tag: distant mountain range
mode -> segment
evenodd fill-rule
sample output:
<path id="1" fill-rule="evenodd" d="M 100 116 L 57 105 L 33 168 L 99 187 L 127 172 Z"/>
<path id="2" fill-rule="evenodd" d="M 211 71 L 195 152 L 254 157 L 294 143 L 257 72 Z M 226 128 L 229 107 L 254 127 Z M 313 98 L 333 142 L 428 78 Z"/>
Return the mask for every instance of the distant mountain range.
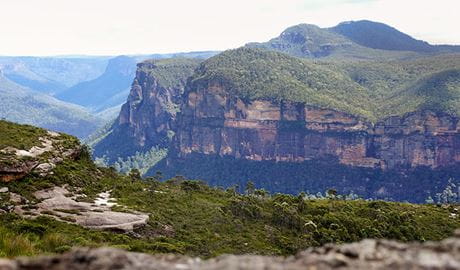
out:
<path id="1" fill-rule="evenodd" d="M 0 67 L 5 77 L 18 84 L 46 94 L 54 95 L 80 82 L 94 79 L 101 75 L 104 71 L 110 57 L 73 58 L 47 57 L 0 57 Z"/>
<path id="2" fill-rule="evenodd" d="M 82 107 L 58 100 L 50 96 L 19 85 L 0 74 L 0 98 L 1 102 L 0 111 L 0 117 L 15 122 L 34 125 L 71 134 L 83 138 L 87 136 L 104 123 L 100 118 L 95 117 L 89 113 Z"/>
<path id="3" fill-rule="evenodd" d="M 113 106 L 119 105 L 125 102 L 131 85 L 135 75 L 137 61 L 134 57 L 120 56 L 109 60 L 106 70 L 98 77 L 92 80 L 81 82 L 57 94 L 55 98 L 68 102 L 74 103 L 85 107 L 92 111 L 99 112 Z"/>
<path id="4" fill-rule="evenodd" d="M 0 116 L 8 120 L 22 123 L 26 123 L 67 132 L 83 138 L 106 122 L 112 120 L 117 116 L 122 104 L 126 101 L 136 70 L 136 64 L 141 61 L 152 58 L 159 59 L 174 57 L 199 58 L 206 58 L 217 53 L 212 51 L 198 52 L 126 56 L 109 57 L 111 56 L 95 57 L 78 56 L 68 57 L 0 57 L 0 70 L 3 75 L 3 79 L 0 83 L 0 93 L 4 98 L 8 97 L 12 104 L 3 107 Z M 32 101 L 35 115 L 15 113 L 31 106 Z M 52 108 L 54 118 L 42 121 L 37 120 L 44 114 L 48 114 Z M 73 126 L 73 128 L 62 128 L 58 125 L 49 125 L 49 121 L 53 123 L 62 122 L 64 126 Z M 84 124 L 77 118 L 81 116 L 89 121 L 90 125 Z M 47 104 L 38 107 L 38 100 Z M 67 117 L 71 112 L 75 115 L 71 118 Z"/>

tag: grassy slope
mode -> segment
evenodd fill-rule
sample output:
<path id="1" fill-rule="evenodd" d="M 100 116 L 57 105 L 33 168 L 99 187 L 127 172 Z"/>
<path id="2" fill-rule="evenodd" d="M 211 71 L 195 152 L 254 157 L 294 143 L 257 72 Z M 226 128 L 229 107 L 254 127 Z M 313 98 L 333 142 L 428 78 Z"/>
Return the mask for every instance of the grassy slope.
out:
<path id="1" fill-rule="evenodd" d="M 9 183 L 0 183 L 0 187 L 7 186 L 10 191 L 20 194 L 29 200 L 31 205 L 38 201 L 31 195 L 35 191 L 57 185 L 67 184 L 72 192 L 80 188 L 91 200 L 101 191 L 111 190 L 122 206 L 116 206 L 118 210 L 134 209 L 151 214 L 148 226 L 136 231 L 140 238 L 111 232 L 95 231 L 43 217 L 27 220 L 13 214 L 0 214 L 0 256 L 34 255 L 44 253 L 65 251 L 74 246 L 114 246 L 147 253 L 172 252 L 208 257 L 225 253 L 292 254 L 301 249 L 330 242 L 349 242 L 369 237 L 398 239 L 403 241 L 420 240 L 437 240 L 449 236 L 455 228 L 460 227 L 460 218 L 450 216 L 453 206 L 445 207 L 376 201 L 329 199 L 309 199 L 299 196 L 277 194 L 269 196 L 259 191 L 246 195 L 237 194 L 232 189 L 223 190 L 177 177 L 162 183 L 153 178 L 144 181 L 128 176 L 119 175 L 112 170 L 95 166 L 87 153 L 83 153 L 77 160 L 64 162 L 56 167 L 54 174 L 44 178 L 32 174 L 20 181 Z M 25 136 L 24 143 L 33 144 L 33 140 L 42 130 L 12 125 L 11 132 L 20 137 Z M 0 194 L 0 206 L 5 209 L 9 203 L 5 194 Z M 16 141 L 0 138 L 2 146 L 16 146 Z M 77 142 L 69 136 L 69 146 Z"/>
<path id="2" fill-rule="evenodd" d="M 15 148 L 24 150 L 28 150 L 39 143 L 39 137 L 46 135 L 46 131 L 32 126 L 15 124 L 6 121 L 0 120 L 0 149 L 3 149 L 9 146 Z"/>

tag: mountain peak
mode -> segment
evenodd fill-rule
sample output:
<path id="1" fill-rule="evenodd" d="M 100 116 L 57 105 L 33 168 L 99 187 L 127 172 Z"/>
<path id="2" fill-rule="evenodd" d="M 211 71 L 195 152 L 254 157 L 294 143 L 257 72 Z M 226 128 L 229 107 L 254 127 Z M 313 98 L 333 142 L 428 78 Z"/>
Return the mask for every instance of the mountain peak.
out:
<path id="1" fill-rule="evenodd" d="M 362 46 L 376 49 L 389 50 L 404 51 L 427 52 L 434 52 L 437 48 L 424 41 L 418 40 L 400 31 L 395 28 L 383 23 L 366 20 L 361 20 L 357 21 L 349 21 L 343 22 L 334 27 L 330 28 L 329 29 L 348 38 Z"/>

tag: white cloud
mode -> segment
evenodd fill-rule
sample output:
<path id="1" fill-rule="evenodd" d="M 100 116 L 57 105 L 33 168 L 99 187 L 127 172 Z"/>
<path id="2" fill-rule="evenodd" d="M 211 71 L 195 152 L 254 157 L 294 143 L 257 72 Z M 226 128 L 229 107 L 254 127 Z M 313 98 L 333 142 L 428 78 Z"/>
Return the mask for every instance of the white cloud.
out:
<path id="1" fill-rule="evenodd" d="M 251 41 L 264 41 L 278 35 L 281 31 L 289 26 L 300 23 L 311 23 L 326 27 L 348 20 L 368 19 L 387 23 L 417 38 L 426 40 L 433 43 L 451 43 L 460 44 L 460 33 L 456 28 L 460 23 L 458 15 L 460 4 L 458 0 L 440 0 L 434 1 L 412 0 L 236 0 L 224 0 L 165 0 L 159 1 L 143 0 L 0 0 L 0 34 L 2 38 L 0 45 L 0 55 L 45 55 L 68 54 L 119 54 L 167 52 L 234 48 Z"/>

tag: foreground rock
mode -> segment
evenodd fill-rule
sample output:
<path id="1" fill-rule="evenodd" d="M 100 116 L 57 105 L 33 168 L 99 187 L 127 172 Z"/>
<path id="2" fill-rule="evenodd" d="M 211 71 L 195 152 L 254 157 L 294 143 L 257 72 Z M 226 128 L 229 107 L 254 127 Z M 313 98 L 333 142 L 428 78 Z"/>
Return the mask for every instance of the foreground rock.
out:
<path id="1" fill-rule="evenodd" d="M 0 261 L 0 270 L 20 270 L 24 269 L 49 270 L 60 270 L 64 269 L 83 270 L 127 269 L 136 270 L 144 269 L 159 270 L 173 269 L 192 270 L 198 269 L 213 270 L 249 269 L 253 270 L 310 269 L 361 269 L 365 270 L 374 269 L 460 269 L 460 238 L 452 238 L 437 242 L 404 244 L 386 240 L 366 240 L 356 243 L 339 246 L 335 245 L 328 245 L 318 248 L 312 248 L 290 257 L 271 257 L 248 255 L 237 256 L 233 255 L 226 255 L 204 261 L 177 255 L 160 255 L 154 256 L 108 248 L 92 249 L 83 248 L 74 250 L 66 254 L 47 257 L 31 258 L 22 258 L 12 261 Z"/>

